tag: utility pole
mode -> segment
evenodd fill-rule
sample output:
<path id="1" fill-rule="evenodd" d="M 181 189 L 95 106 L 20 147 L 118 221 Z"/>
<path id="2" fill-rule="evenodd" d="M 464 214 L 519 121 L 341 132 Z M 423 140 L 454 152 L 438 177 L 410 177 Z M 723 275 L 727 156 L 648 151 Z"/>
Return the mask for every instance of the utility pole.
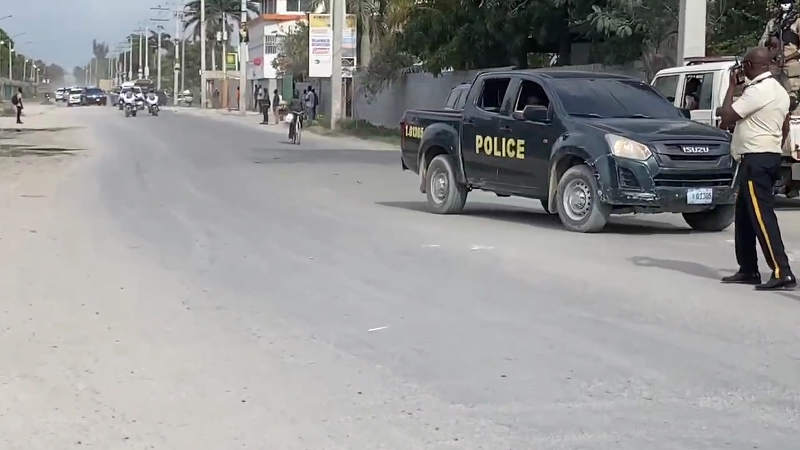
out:
<path id="1" fill-rule="evenodd" d="M 132 66 L 133 56 L 133 45 L 132 38 L 130 35 L 126 40 L 128 44 L 128 59 L 127 57 L 128 63 L 128 74 L 127 81 L 131 81 L 133 78 Z"/>
<path id="2" fill-rule="evenodd" d="M 332 0 L 332 6 L 331 22 L 332 32 L 332 65 L 331 88 L 331 97 L 330 128 L 335 131 L 338 127 L 338 123 L 341 117 L 342 109 L 341 105 L 342 101 L 342 42 L 343 32 L 345 25 L 345 0 Z"/>
<path id="3" fill-rule="evenodd" d="M 201 21 L 200 25 L 201 31 L 201 65 L 200 72 L 201 82 L 201 108 L 206 108 L 207 104 L 206 68 L 206 45 L 207 35 L 206 12 L 206 0 L 200 0 L 200 9 Z"/>
<path id="4" fill-rule="evenodd" d="M 179 58 L 179 48 L 178 46 L 181 40 L 179 37 L 181 33 L 182 15 L 182 10 L 158 7 L 149 8 L 154 11 L 167 11 L 173 13 L 175 24 L 175 34 L 172 39 L 174 48 L 173 81 L 173 104 L 177 106 L 178 88 L 178 76 L 181 69 L 178 62 Z M 158 89 L 161 90 L 161 33 L 159 33 L 158 54 Z M 154 21 L 168 22 L 170 19 L 150 19 Z"/>
<path id="5" fill-rule="evenodd" d="M 149 54 L 150 50 L 149 45 L 150 41 L 149 40 L 149 21 L 145 21 L 144 45 L 145 65 L 144 74 L 144 78 L 149 79 L 150 77 L 149 58 Z"/>
<path id="6" fill-rule="evenodd" d="M 179 44 L 183 41 L 178 37 L 180 36 L 182 17 L 177 11 L 175 14 L 175 34 L 173 37 L 174 54 L 173 75 L 173 105 L 177 106 L 178 102 L 178 97 L 179 81 L 178 83 L 179 71 L 183 71 L 183 67 L 179 65 Z"/>
<path id="7" fill-rule="evenodd" d="M 143 74 L 143 56 L 142 52 L 143 48 L 143 37 L 142 32 L 144 31 L 140 28 L 136 30 L 138 37 L 139 44 L 138 53 L 138 57 L 137 78 L 142 80 Z"/>
<path id="8" fill-rule="evenodd" d="M 246 116 L 248 94 L 247 93 L 247 62 L 249 58 L 248 51 L 248 35 L 249 31 L 247 27 L 248 16 L 247 1 L 242 0 L 241 5 L 241 21 L 240 26 L 239 49 L 238 59 L 239 69 L 239 101 L 238 110 L 240 116 Z"/>

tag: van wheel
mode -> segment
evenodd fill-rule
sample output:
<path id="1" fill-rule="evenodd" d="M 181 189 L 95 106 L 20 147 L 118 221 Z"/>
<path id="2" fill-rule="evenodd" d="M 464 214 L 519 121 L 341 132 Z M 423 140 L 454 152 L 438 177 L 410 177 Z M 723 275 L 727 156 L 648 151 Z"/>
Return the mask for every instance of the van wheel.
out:
<path id="1" fill-rule="evenodd" d="M 562 223 L 568 230 L 583 233 L 595 233 L 603 229 L 607 222 L 611 211 L 611 207 L 601 202 L 597 196 L 598 188 L 596 179 L 590 168 L 584 165 L 580 165 L 569 168 L 559 181 L 556 196 L 558 214 Z"/>
<path id="2" fill-rule="evenodd" d="M 461 184 L 456 181 L 454 166 L 450 157 L 446 155 L 437 155 L 429 165 L 426 171 L 426 194 L 428 203 L 434 213 L 441 214 L 456 214 L 461 212 L 465 205 L 468 191 L 466 186 Z"/>
<path id="3" fill-rule="evenodd" d="M 705 232 L 717 232 L 725 230 L 733 223 L 735 216 L 735 205 L 719 205 L 710 210 L 706 211 L 691 213 L 684 213 L 682 214 L 685 221 L 693 230 Z"/>

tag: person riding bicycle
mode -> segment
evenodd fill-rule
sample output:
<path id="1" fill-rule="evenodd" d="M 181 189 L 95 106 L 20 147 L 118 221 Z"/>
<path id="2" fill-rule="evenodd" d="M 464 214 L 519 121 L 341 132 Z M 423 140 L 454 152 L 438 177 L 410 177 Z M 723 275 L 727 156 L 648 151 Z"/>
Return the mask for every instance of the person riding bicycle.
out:
<path id="1" fill-rule="evenodd" d="M 299 125 L 302 129 L 304 118 L 304 110 L 302 102 L 297 96 L 293 97 L 288 106 L 289 111 L 292 115 L 292 120 L 289 125 L 289 136 L 288 136 L 290 140 L 294 139 L 295 135 L 296 127 Z"/>

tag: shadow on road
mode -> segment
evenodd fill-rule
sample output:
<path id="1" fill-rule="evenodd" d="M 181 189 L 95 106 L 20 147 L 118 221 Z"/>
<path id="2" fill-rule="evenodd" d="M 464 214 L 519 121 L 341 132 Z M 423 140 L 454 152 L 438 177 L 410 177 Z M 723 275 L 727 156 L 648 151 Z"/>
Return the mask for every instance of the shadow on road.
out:
<path id="1" fill-rule="evenodd" d="M 543 228 L 565 230 L 558 216 L 527 209 L 487 203 L 468 203 L 462 215 L 506 222 L 511 222 Z M 651 235 L 674 234 L 680 235 L 694 233 L 690 228 L 680 228 L 666 224 L 639 221 L 633 218 L 614 217 L 601 233 L 610 234 L 635 235 Z M 420 212 L 429 212 L 427 204 L 423 202 L 377 202 L 378 205 Z"/>
<path id="2" fill-rule="evenodd" d="M 735 272 L 735 270 L 719 269 L 715 269 L 696 262 L 676 260 L 660 259 L 644 256 L 635 256 L 627 259 L 638 267 L 649 267 L 662 269 L 682 273 L 693 276 L 707 279 L 718 280 L 722 277 L 721 272 L 729 272 L 724 275 L 729 275 Z"/>
<path id="3" fill-rule="evenodd" d="M 251 160 L 257 164 L 309 164 L 322 165 L 345 164 L 350 165 L 357 164 L 390 166 L 394 165 L 399 167 L 398 159 L 395 153 L 382 151 L 364 150 L 318 149 L 304 149 L 302 145 L 291 144 L 285 141 L 278 142 L 284 148 L 253 148 Z"/>

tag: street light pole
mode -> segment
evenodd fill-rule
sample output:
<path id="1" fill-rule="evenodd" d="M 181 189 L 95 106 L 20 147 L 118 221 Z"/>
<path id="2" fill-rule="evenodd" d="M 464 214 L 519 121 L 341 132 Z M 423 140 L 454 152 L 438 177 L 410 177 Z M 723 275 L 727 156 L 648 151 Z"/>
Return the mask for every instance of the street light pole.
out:
<path id="1" fill-rule="evenodd" d="M 200 72 L 201 82 L 201 108 L 206 108 L 207 104 L 206 68 L 206 45 L 207 35 L 206 12 L 206 0 L 200 0 L 200 16 L 201 40 L 200 44 L 201 58 L 201 65 Z"/>
<path id="2" fill-rule="evenodd" d="M 246 0 L 241 0 L 241 17 L 240 30 L 246 30 L 245 34 L 240 31 L 238 60 L 239 66 L 239 101 L 238 110 L 240 116 L 246 116 L 247 97 L 247 66 L 246 62 L 249 58 L 248 53 L 248 43 L 244 40 L 247 31 L 248 12 Z"/>
<path id="3" fill-rule="evenodd" d="M 345 22 L 345 0 L 332 0 L 331 29 L 332 27 L 332 65 L 331 88 L 331 98 L 330 129 L 335 131 L 338 127 L 338 123 L 341 116 L 342 110 L 341 104 L 342 100 L 342 38 Z"/>
<path id="4" fill-rule="evenodd" d="M 137 32 L 139 35 L 138 61 L 137 76 L 138 79 L 142 79 L 143 75 L 143 61 L 142 56 L 143 56 L 142 52 L 143 48 L 142 42 L 143 40 L 142 29 L 138 29 Z"/>
<path id="5" fill-rule="evenodd" d="M 179 68 L 179 45 L 182 39 L 179 39 L 181 22 L 180 13 L 176 12 L 175 15 L 175 34 L 173 37 L 174 54 L 173 75 L 173 105 L 177 106 L 178 102 L 178 92 L 179 86 L 178 81 L 179 71 L 185 70 L 181 65 Z"/>
<path id="6" fill-rule="evenodd" d="M 150 43 L 149 38 L 149 21 L 146 21 L 144 36 L 144 51 L 145 59 L 144 78 L 149 79 L 150 77 L 149 58 L 149 53 L 150 49 L 149 44 Z"/>

